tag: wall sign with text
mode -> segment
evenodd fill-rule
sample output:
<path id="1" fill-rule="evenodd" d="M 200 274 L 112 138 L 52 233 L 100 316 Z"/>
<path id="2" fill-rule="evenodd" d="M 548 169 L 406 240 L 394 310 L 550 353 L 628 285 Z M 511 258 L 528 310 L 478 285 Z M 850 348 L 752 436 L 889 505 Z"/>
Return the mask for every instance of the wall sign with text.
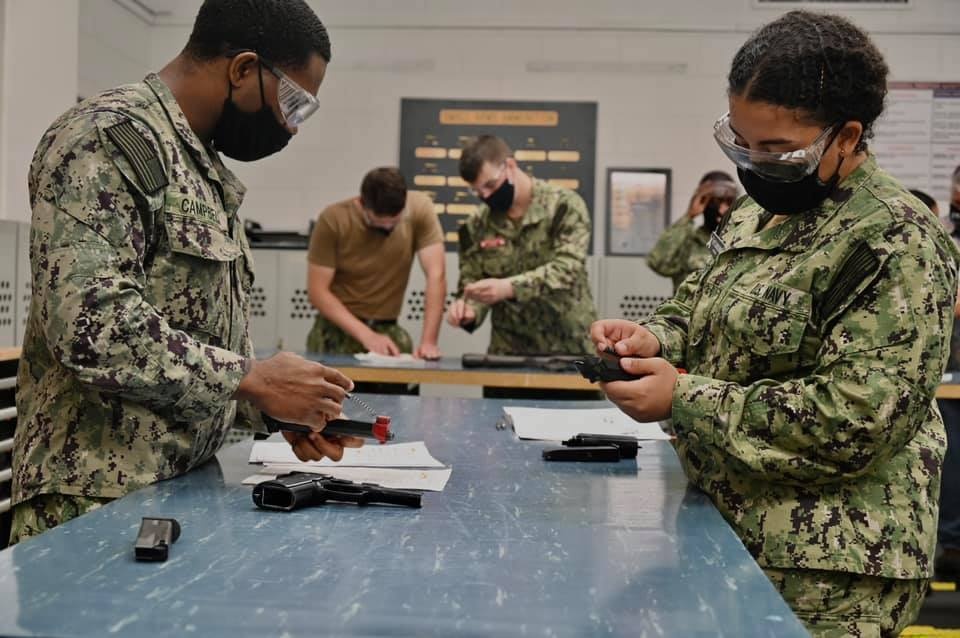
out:
<path id="1" fill-rule="evenodd" d="M 922 189 L 944 205 L 949 201 L 953 172 L 960 164 L 960 82 L 891 82 L 888 86 L 886 109 L 877 124 L 875 139 L 869 143 L 881 166 L 898 179 L 907 189 Z"/>

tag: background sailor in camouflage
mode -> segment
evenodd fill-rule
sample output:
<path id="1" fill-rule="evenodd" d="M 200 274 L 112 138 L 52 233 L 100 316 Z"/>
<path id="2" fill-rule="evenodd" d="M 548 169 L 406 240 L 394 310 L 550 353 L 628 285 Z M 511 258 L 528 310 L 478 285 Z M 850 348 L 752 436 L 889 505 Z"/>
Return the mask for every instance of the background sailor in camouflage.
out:
<path id="1" fill-rule="evenodd" d="M 147 484 L 181 474 L 213 457 L 241 411 L 255 421 L 260 409 L 276 417 L 321 428 L 327 417 L 337 415 L 350 381 L 338 372 L 285 353 L 263 361 L 254 361 L 248 330 L 249 291 L 254 278 L 250 250 L 237 214 L 245 190 L 214 149 L 250 160 L 282 149 L 293 131 L 278 101 L 278 79 L 264 68 L 255 52 L 225 55 L 226 39 L 266 52 L 312 95 L 320 86 L 330 54 L 325 28 L 301 0 L 252 4 L 226 0 L 208 0 L 201 9 L 188 48 L 159 73 L 139 83 L 114 89 L 84 101 L 60 117 L 42 137 L 30 169 L 32 299 L 18 375 L 18 422 L 13 449 L 13 543 Z M 344 441 L 329 441 L 316 433 L 288 439 L 301 458 L 340 457 Z"/>
<path id="2" fill-rule="evenodd" d="M 715 231 L 724 215 L 729 209 L 737 195 L 737 187 L 731 176 L 721 171 L 713 171 L 704 175 L 691 199 L 686 214 L 664 231 L 647 257 L 647 265 L 656 273 L 671 278 L 675 291 L 688 275 L 700 271 L 712 262 L 713 257 L 707 246 L 711 233 Z M 695 219 L 703 216 L 703 225 L 695 225 Z"/>
<path id="3" fill-rule="evenodd" d="M 592 350 L 587 329 L 597 315 L 588 282 L 585 262 L 590 238 L 590 215 L 582 198 L 574 192 L 531 177 L 521 171 L 506 144 L 494 136 L 480 136 L 462 150 L 459 173 L 485 203 L 460 227 L 460 276 L 456 301 L 448 309 L 448 323 L 472 331 L 482 323 L 488 312 L 492 313 L 492 331 L 488 352 L 494 354 L 578 354 Z"/>
<path id="4" fill-rule="evenodd" d="M 866 35 L 843 18 L 794 11 L 760 30 L 738 53 L 729 77 L 730 113 L 717 123 L 717 139 L 725 153 L 736 162 L 749 198 L 729 213 L 714 262 L 698 276 L 687 279 L 674 296 L 640 325 L 616 320 L 597 322 L 592 334 L 598 348 L 612 343 L 626 358 L 622 366 L 642 380 L 606 384 L 605 391 L 625 412 L 642 421 L 672 418 L 676 449 L 690 480 L 710 496 L 775 584 L 790 569 L 790 584 L 779 590 L 815 635 L 834 635 L 837 625 L 853 623 L 863 635 L 893 635 L 888 612 L 898 605 L 900 627 L 914 620 L 918 607 L 915 600 L 932 572 L 945 429 L 933 400 L 946 361 L 957 281 L 958 251 L 934 216 L 876 163 L 864 144 L 883 105 L 888 67 Z M 797 182 L 773 182 L 770 176 L 792 168 L 813 171 Z M 779 154 L 806 147 L 804 160 L 779 160 Z M 760 140 L 790 140 L 767 153 Z M 830 601 L 812 604 L 830 587 Z M 859 613 L 863 608 L 877 611 L 872 620 Z M 825 586 L 823 572 L 833 573 Z"/>

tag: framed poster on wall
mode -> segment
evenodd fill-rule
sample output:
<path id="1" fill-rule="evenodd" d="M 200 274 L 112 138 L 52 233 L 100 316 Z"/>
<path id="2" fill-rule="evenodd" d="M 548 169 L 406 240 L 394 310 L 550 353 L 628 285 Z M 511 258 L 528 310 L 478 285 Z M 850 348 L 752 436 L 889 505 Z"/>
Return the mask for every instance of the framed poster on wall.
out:
<path id="1" fill-rule="evenodd" d="M 669 223 L 671 188 L 671 170 L 664 168 L 607 168 L 606 213 L 607 229 L 606 252 L 607 256 L 643 256 L 649 253 Z"/>

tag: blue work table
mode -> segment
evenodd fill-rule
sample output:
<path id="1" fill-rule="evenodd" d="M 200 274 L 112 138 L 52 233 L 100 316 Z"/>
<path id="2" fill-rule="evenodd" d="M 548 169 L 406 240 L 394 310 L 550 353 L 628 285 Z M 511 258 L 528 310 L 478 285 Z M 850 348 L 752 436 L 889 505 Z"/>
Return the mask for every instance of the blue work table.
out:
<path id="1" fill-rule="evenodd" d="M 0 635 L 85 636 L 164 636 L 467 635 L 590 636 L 594 635 L 737 636 L 806 636 L 806 632 L 710 501 L 688 486 L 671 446 L 663 442 L 645 442 L 636 463 L 545 463 L 539 453 L 548 443 L 519 441 L 511 431 L 495 428 L 504 401 L 368 396 L 377 410 L 391 415 L 399 440 L 425 440 L 434 456 L 453 467 L 452 477 L 443 493 L 424 493 L 422 510 L 342 504 L 284 513 L 257 510 L 242 479 L 255 471 L 247 463 L 250 441 L 223 449 L 216 460 L 182 477 L 144 489 L 0 553 Z M 138 563 L 133 560 L 133 543 L 142 516 L 175 517 L 183 530 L 166 563 Z"/>

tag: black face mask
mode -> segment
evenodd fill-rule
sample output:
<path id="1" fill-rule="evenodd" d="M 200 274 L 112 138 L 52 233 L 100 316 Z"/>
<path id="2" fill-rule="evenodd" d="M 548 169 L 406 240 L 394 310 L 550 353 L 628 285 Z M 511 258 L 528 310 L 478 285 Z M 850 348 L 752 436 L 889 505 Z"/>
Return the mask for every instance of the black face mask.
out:
<path id="1" fill-rule="evenodd" d="M 841 159 L 833 175 L 825 182 L 820 179 L 818 173 L 819 167 L 804 178 L 796 182 L 776 182 L 765 179 L 755 172 L 738 168 L 738 175 L 747 194 L 766 210 L 772 213 L 790 215 L 815 209 L 832 193 L 839 181 L 839 172 L 844 158 Z"/>
<path id="2" fill-rule="evenodd" d="M 367 226 L 369 230 L 377 232 L 385 237 L 389 237 L 392 233 L 394 229 L 392 228 L 387 228 L 371 226 Z"/>
<path id="3" fill-rule="evenodd" d="M 515 185 L 506 179 L 498 189 L 482 200 L 490 209 L 493 213 L 504 213 L 510 209 L 513 203 L 515 194 Z"/>
<path id="4" fill-rule="evenodd" d="M 704 221 L 703 226 L 706 231 L 711 233 L 714 232 L 719 225 L 720 218 L 718 205 L 716 201 L 712 201 L 708 203 L 703 212 L 703 217 Z"/>
<path id="5" fill-rule="evenodd" d="M 960 206 L 951 202 L 948 215 L 950 220 L 954 225 L 952 235 L 960 237 Z"/>
<path id="6" fill-rule="evenodd" d="M 276 153 L 286 146 L 292 135 L 277 119 L 272 109 L 266 104 L 263 87 L 262 68 L 258 68 L 262 107 L 252 114 L 239 110 L 232 100 L 232 84 L 224 104 L 222 113 L 215 127 L 212 137 L 215 148 L 226 156 L 239 161 L 254 161 Z"/>

